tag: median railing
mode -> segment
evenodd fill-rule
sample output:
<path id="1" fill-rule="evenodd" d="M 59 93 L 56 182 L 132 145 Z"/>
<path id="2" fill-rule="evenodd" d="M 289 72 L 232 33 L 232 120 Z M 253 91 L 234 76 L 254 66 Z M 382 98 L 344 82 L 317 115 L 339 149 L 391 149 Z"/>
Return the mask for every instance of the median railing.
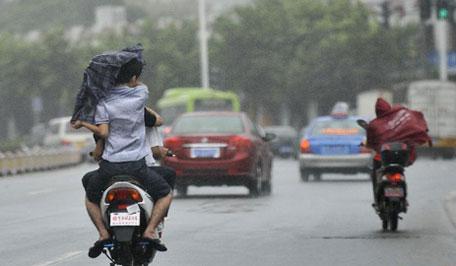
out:
<path id="1" fill-rule="evenodd" d="M 36 171 L 47 170 L 61 167 L 74 165 L 80 163 L 82 160 L 82 154 L 77 150 L 69 148 L 34 148 L 21 151 L 13 152 L 0 152 L 0 175 L 3 176 Z"/>

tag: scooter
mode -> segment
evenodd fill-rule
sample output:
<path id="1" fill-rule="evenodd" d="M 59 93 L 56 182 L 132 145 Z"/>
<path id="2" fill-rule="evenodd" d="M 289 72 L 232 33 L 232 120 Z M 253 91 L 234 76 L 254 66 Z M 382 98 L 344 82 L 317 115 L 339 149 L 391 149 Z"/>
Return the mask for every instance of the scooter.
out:
<path id="1" fill-rule="evenodd" d="M 410 153 L 410 148 L 406 143 L 395 142 L 382 144 L 380 153 L 382 166 L 375 173 L 375 178 L 374 182 L 377 184 L 374 190 L 375 203 L 373 206 L 382 221 L 382 226 L 383 230 L 397 231 L 399 219 L 403 219 L 398 215 L 401 213 L 406 213 L 408 208 L 407 193 L 407 185 L 405 175 L 405 167 L 408 165 Z M 361 119 L 357 121 L 358 125 L 367 130 L 369 124 L 365 121 Z"/>
<path id="2" fill-rule="evenodd" d="M 401 213 L 406 213 L 408 205 L 407 198 L 407 185 L 404 172 L 409 159 L 409 148 L 407 144 L 403 143 L 387 143 L 382 145 L 381 151 L 382 167 L 376 172 L 377 183 L 377 187 L 375 195 L 377 205 L 376 210 L 382 222 L 382 226 L 383 230 L 387 230 L 396 231 L 398 227 L 398 220 L 402 218 L 398 215 Z"/>
<path id="3" fill-rule="evenodd" d="M 151 263 L 157 251 L 146 242 L 141 241 L 141 237 L 148 224 L 151 214 L 153 206 L 153 202 L 150 196 L 132 176 L 124 175 L 112 178 L 111 184 L 105 191 L 100 202 L 100 206 L 105 224 L 112 237 L 111 243 L 105 245 L 103 252 L 111 262 L 111 266 L 117 265 L 128 266 L 146 266 Z M 157 230 L 160 238 L 161 237 L 162 223 Z"/>

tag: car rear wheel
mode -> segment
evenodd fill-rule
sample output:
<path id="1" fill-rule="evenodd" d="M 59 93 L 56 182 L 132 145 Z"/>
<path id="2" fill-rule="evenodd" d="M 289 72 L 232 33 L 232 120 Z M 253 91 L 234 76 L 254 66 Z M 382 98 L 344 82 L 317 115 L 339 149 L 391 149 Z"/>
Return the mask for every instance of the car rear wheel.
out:
<path id="1" fill-rule="evenodd" d="M 272 191 L 272 184 L 270 179 L 268 180 L 263 182 L 262 187 L 263 187 L 263 191 L 265 195 L 270 195 Z"/>
<path id="2" fill-rule="evenodd" d="M 309 172 L 305 171 L 307 170 L 301 169 L 300 170 L 300 176 L 302 181 L 307 182 L 309 181 L 309 174 L 310 176 Z"/>
<path id="3" fill-rule="evenodd" d="M 321 173 L 315 172 L 314 171 L 313 176 L 314 180 L 317 181 L 321 181 Z"/>
<path id="4" fill-rule="evenodd" d="M 262 193 L 263 189 L 263 184 L 262 177 L 263 173 L 261 165 L 257 165 L 255 173 L 255 177 L 251 180 L 248 186 L 250 196 L 256 197 L 260 195 Z"/>
<path id="5" fill-rule="evenodd" d="M 176 189 L 178 196 L 182 197 L 186 197 L 187 195 L 188 190 L 188 186 L 186 185 L 178 185 L 177 184 Z"/>

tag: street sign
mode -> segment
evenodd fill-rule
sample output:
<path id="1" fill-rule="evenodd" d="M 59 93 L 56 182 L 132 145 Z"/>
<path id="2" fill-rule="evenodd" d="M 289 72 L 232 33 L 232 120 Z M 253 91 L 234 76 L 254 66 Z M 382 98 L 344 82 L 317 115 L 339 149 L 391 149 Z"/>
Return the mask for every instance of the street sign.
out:
<path id="1" fill-rule="evenodd" d="M 448 53 L 448 59 L 447 63 L 448 67 L 448 70 L 454 73 L 456 73 L 456 51 L 451 51 L 449 52 Z M 434 65 L 438 65 L 439 63 L 439 58 L 438 53 L 434 52 L 433 52 L 429 55 L 428 56 L 428 62 Z"/>

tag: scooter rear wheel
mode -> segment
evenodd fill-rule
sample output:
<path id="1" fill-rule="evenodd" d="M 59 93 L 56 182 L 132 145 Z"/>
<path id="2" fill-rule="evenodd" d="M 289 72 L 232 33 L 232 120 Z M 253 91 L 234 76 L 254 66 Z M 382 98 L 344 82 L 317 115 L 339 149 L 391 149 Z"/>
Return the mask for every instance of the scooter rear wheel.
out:
<path id="1" fill-rule="evenodd" d="M 391 214 L 389 220 L 390 218 L 390 230 L 394 232 L 397 231 L 398 225 L 398 213 L 394 211 Z"/>
<path id="2" fill-rule="evenodd" d="M 382 228 L 385 232 L 388 228 L 388 220 L 386 219 L 382 219 Z"/>

